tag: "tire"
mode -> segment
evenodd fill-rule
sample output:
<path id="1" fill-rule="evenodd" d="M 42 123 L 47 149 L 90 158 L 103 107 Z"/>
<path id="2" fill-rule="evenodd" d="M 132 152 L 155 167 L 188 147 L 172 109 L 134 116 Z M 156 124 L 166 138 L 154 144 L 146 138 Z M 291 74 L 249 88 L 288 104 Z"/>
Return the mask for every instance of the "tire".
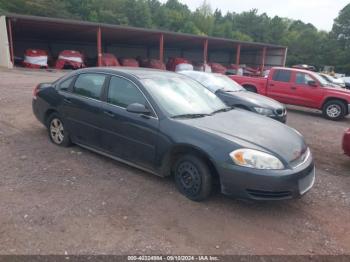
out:
<path id="1" fill-rule="evenodd" d="M 257 89 L 253 86 L 243 86 L 246 90 L 250 92 L 257 93 Z"/>
<path id="2" fill-rule="evenodd" d="M 173 167 L 173 171 L 176 185 L 177 189 L 184 195 L 191 200 L 196 201 L 202 201 L 208 198 L 211 193 L 213 184 L 212 181 L 213 180 L 208 167 L 205 162 L 196 156 L 191 154 L 188 154 L 183 156 L 178 159 Z"/>
<path id="3" fill-rule="evenodd" d="M 49 117 L 47 121 L 47 126 L 49 138 L 50 138 L 51 142 L 59 146 L 66 147 L 70 146 L 71 142 L 68 131 L 65 128 L 65 127 L 64 123 L 62 119 L 57 113 L 52 113 Z"/>
<path id="4" fill-rule="evenodd" d="M 332 101 L 328 101 L 323 107 L 323 115 L 326 119 L 330 119 L 331 120 L 336 121 L 340 120 L 344 118 L 346 114 L 346 108 L 343 102 L 342 102 L 338 100 L 330 100 Z"/>

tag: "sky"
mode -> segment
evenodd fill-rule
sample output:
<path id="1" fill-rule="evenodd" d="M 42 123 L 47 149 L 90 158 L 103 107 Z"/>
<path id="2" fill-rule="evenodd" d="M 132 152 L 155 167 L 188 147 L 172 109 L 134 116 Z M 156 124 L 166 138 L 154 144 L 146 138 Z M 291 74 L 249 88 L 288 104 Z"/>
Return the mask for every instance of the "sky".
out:
<path id="1" fill-rule="evenodd" d="M 243 11 L 248 11 L 255 8 L 258 9 L 260 14 L 265 12 L 270 16 L 274 16 L 276 15 L 302 21 L 306 23 L 311 23 L 319 29 L 329 31 L 332 29 L 333 21 L 338 15 L 339 11 L 348 4 L 350 3 L 350 0 L 206 0 L 211 6 L 214 11 L 217 7 L 225 14 L 227 11 L 239 13 Z M 195 10 L 204 0 L 178 0 L 187 5 L 191 10 Z M 161 0 L 161 2 L 166 2 L 166 0 Z"/>

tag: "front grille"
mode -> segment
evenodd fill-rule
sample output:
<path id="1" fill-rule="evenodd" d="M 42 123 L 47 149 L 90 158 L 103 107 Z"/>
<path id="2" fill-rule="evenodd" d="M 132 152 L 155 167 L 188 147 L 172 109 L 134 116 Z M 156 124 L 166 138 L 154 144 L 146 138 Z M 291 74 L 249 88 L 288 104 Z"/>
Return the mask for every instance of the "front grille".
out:
<path id="1" fill-rule="evenodd" d="M 266 191 L 251 189 L 246 189 L 247 193 L 253 197 L 257 198 L 268 199 L 276 199 L 287 198 L 292 196 L 292 192 L 290 191 Z"/>

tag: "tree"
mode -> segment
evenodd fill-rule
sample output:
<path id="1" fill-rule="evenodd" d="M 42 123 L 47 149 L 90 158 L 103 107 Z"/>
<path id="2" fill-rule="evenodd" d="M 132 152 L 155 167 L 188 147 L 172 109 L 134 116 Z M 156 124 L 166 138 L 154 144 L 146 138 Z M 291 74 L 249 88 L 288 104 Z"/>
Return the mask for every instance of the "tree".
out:
<path id="1" fill-rule="evenodd" d="M 199 30 L 200 30 L 201 34 L 206 35 L 211 35 L 213 31 L 215 19 L 210 5 L 204 0 L 202 4 L 197 8 L 192 17 L 194 23 Z"/>
<path id="2" fill-rule="evenodd" d="M 332 32 L 333 36 L 337 39 L 343 48 L 349 48 L 350 46 L 350 4 L 349 4 L 343 8 L 340 12 L 338 17 L 334 20 L 334 26 L 333 24 Z"/>
<path id="3" fill-rule="evenodd" d="M 228 38 L 237 40 L 263 42 L 285 45 L 289 47 L 287 64 L 291 65 L 303 63 L 315 65 L 319 67 L 326 65 L 334 65 L 341 71 L 350 74 L 350 4 L 346 5 L 339 13 L 338 17 L 334 21 L 332 32 L 319 31 L 312 24 L 279 17 L 269 17 L 266 13 L 259 14 L 258 9 L 253 9 L 243 13 L 228 12 L 224 15 L 218 8 L 213 12 L 211 7 L 206 0 L 193 12 L 178 0 L 167 0 L 164 4 L 157 0 L 30 0 L 0 0 L 0 12 L 9 12 L 33 15 L 78 19 L 82 20 L 140 27 L 155 28 L 194 34 Z"/>

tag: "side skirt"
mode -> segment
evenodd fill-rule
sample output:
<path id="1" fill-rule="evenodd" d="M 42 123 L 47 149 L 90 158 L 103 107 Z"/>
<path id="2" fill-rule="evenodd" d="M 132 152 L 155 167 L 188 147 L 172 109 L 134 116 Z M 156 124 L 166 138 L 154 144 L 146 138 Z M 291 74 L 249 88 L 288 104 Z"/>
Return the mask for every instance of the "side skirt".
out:
<path id="1" fill-rule="evenodd" d="M 120 158 L 114 156 L 110 154 L 99 150 L 83 144 L 78 143 L 74 143 L 77 145 L 81 147 L 94 152 L 102 155 L 115 160 L 119 162 L 123 163 L 130 166 L 141 170 L 155 175 L 160 177 L 164 177 L 161 175 L 157 172 L 152 170 L 130 162 Z"/>

